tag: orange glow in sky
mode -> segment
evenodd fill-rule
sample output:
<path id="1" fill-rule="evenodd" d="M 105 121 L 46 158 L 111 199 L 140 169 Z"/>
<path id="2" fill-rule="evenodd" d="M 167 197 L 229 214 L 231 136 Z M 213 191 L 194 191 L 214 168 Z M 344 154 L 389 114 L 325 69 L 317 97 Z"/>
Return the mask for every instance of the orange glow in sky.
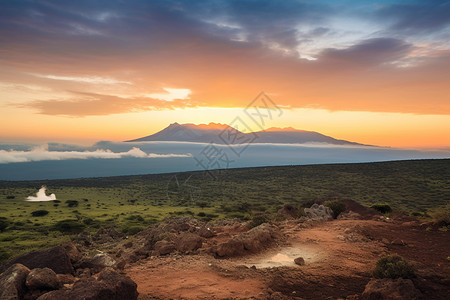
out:
<path id="1" fill-rule="evenodd" d="M 148 135 L 163 129 L 171 123 L 230 123 L 261 91 L 265 91 L 283 110 L 283 116 L 272 120 L 266 127 L 290 127 L 317 132 L 337 138 L 366 144 L 396 147 L 422 147 L 437 148 L 450 146 L 450 47 L 448 43 L 448 20 L 439 16 L 439 3 L 382 1 L 360 1 L 358 5 L 338 4 L 333 1 L 304 2 L 300 5 L 297 1 L 269 2 L 245 1 L 240 5 L 226 0 L 198 5 L 180 2 L 176 5 L 166 2 L 133 0 L 126 4 L 113 0 L 108 8 L 87 2 L 74 7 L 62 2 L 19 5 L 11 1 L 0 5 L 0 54 L 0 142 L 58 142 L 90 144 L 100 140 L 124 141 Z"/>

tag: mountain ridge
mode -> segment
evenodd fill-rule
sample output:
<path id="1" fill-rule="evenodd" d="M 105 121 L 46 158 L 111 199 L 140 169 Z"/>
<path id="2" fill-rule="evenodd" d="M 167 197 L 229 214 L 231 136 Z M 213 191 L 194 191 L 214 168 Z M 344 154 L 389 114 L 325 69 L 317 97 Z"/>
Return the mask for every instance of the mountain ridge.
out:
<path id="1" fill-rule="evenodd" d="M 163 141 L 184 142 L 194 142 L 224 144 L 243 144 L 243 141 L 249 141 L 259 143 L 305 144 L 306 143 L 323 143 L 336 145 L 371 146 L 355 142 L 335 138 L 313 131 L 300 130 L 292 127 L 281 128 L 273 127 L 260 131 L 245 133 L 238 130 L 226 124 L 217 123 L 201 124 L 194 124 L 190 123 L 182 124 L 175 122 L 160 131 L 150 135 L 135 139 L 124 141 L 128 142 Z"/>

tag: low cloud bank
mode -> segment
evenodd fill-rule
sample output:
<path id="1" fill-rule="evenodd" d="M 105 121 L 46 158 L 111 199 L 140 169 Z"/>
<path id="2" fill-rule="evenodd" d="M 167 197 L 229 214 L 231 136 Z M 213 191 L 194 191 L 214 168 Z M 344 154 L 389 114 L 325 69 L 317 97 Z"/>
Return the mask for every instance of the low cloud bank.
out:
<path id="1" fill-rule="evenodd" d="M 36 196 L 31 196 L 27 197 L 26 201 L 30 202 L 34 202 L 51 201 L 56 200 L 56 196 L 53 193 L 48 196 L 46 194 L 46 187 L 44 186 L 42 186 L 40 190 L 36 193 Z"/>
<path id="2" fill-rule="evenodd" d="M 8 163 L 25 162 L 49 160 L 58 160 L 81 159 L 116 159 L 128 157 L 143 158 L 160 158 L 183 157 L 191 157 L 191 154 L 166 154 L 146 153 L 139 148 L 135 147 L 125 152 L 113 152 L 108 149 L 104 150 L 102 149 L 98 149 L 94 151 L 50 151 L 47 145 L 44 145 L 33 148 L 29 151 L 4 150 L 0 150 L 0 163 Z"/>

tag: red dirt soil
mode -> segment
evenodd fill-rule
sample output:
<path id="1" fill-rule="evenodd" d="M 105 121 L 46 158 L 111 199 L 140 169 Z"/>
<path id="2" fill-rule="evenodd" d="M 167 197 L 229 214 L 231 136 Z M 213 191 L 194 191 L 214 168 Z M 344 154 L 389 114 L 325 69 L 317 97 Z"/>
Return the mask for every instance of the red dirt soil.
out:
<path id="1" fill-rule="evenodd" d="M 425 299 L 448 299 L 450 282 L 450 233 L 436 230 L 430 231 L 414 222 L 393 221 L 392 220 L 337 220 L 309 225 L 291 221 L 279 223 L 277 229 L 287 237 L 284 241 L 263 252 L 241 258 L 217 259 L 205 252 L 195 255 L 173 255 L 162 257 L 152 257 L 129 266 L 124 270 L 137 284 L 141 299 L 346 299 L 358 299 L 371 277 L 371 271 L 380 257 L 389 254 L 399 254 L 414 264 L 418 278 L 414 279 L 414 285 L 424 293 Z M 287 261 L 285 266 L 263 268 L 264 264 L 272 260 L 277 253 L 282 256 L 301 253 L 307 263 L 303 266 L 294 265 Z M 251 267 L 253 263 L 259 267 Z"/>

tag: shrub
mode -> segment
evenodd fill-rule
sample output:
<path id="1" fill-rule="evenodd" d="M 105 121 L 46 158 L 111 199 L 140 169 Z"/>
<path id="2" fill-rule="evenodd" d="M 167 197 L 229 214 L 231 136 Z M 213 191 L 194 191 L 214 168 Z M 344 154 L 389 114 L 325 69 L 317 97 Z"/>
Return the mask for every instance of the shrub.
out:
<path id="1" fill-rule="evenodd" d="M 77 207 L 79 203 L 77 200 L 67 200 L 66 203 L 68 206 L 69 207 Z"/>
<path id="2" fill-rule="evenodd" d="M 34 211 L 30 214 L 34 217 L 44 216 L 50 213 L 46 210 L 36 210 L 38 211 Z"/>
<path id="3" fill-rule="evenodd" d="M 66 219 L 58 222 L 51 227 L 52 230 L 59 231 L 65 233 L 78 233 L 82 232 L 85 227 L 85 225 L 81 223 L 76 220 L 68 219 Z"/>
<path id="4" fill-rule="evenodd" d="M 12 255 L 11 251 L 4 247 L 0 247 L 0 262 L 4 261 L 10 258 Z"/>
<path id="5" fill-rule="evenodd" d="M 440 226 L 450 226 L 450 205 L 435 211 L 431 213 L 431 215 L 433 219 L 434 222 Z"/>
<path id="6" fill-rule="evenodd" d="M 382 214 L 384 214 L 392 212 L 392 208 L 387 204 L 374 204 L 371 206 L 370 207 L 378 211 Z"/>
<path id="7" fill-rule="evenodd" d="M 9 220 L 3 217 L 0 217 L 0 232 L 2 232 L 9 226 L 10 222 L 8 221 Z"/>
<path id="8" fill-rule="evenodd" d="M 133 226 L 124 226 L 126 227 L 122 228 L 122 232 L 130 235 L 134 235 L 138 233 L 144 229 L 146 228 L 143 226 L 139 226 L 135 225 Z"/>
<path id="9" fill-rule="evenodd" d="M 336 219 L 340 213 L 344 212 L 346 209 L 346 205 L 342 201 L 338 201 L 337 200 L 333 201 L 328 201 L 324 202 L 324 206 L 326 206 L 330 208 L 333 212 L 333 218 L 335 218 Z"/>
<path id="10" fill-rule="evenodd" d="M 8 199 L 15 199 L 15 196 L 10 196 L 12 195 L 5 197 Z"/>
<path id="11" fill-rule="evenodd" d="M 267 214 L 261 213 L 256 213 L 251 220 L 248 226 L 249 228 L 253 228 L 258 226 L 269 221 L 269 218 L 265 215 Z"/>
<path id="12" fill-rule="evenodd" d="M 415 277 L 414 270 L 412 266 L 403 258 L 397 255 L 390 255 L 380 259 L 377 263 L 375 268 L 373 272 L 374 277 L 379 278 L 390 278 L 394 279 L 399 278 L 410 278 Z"/>

